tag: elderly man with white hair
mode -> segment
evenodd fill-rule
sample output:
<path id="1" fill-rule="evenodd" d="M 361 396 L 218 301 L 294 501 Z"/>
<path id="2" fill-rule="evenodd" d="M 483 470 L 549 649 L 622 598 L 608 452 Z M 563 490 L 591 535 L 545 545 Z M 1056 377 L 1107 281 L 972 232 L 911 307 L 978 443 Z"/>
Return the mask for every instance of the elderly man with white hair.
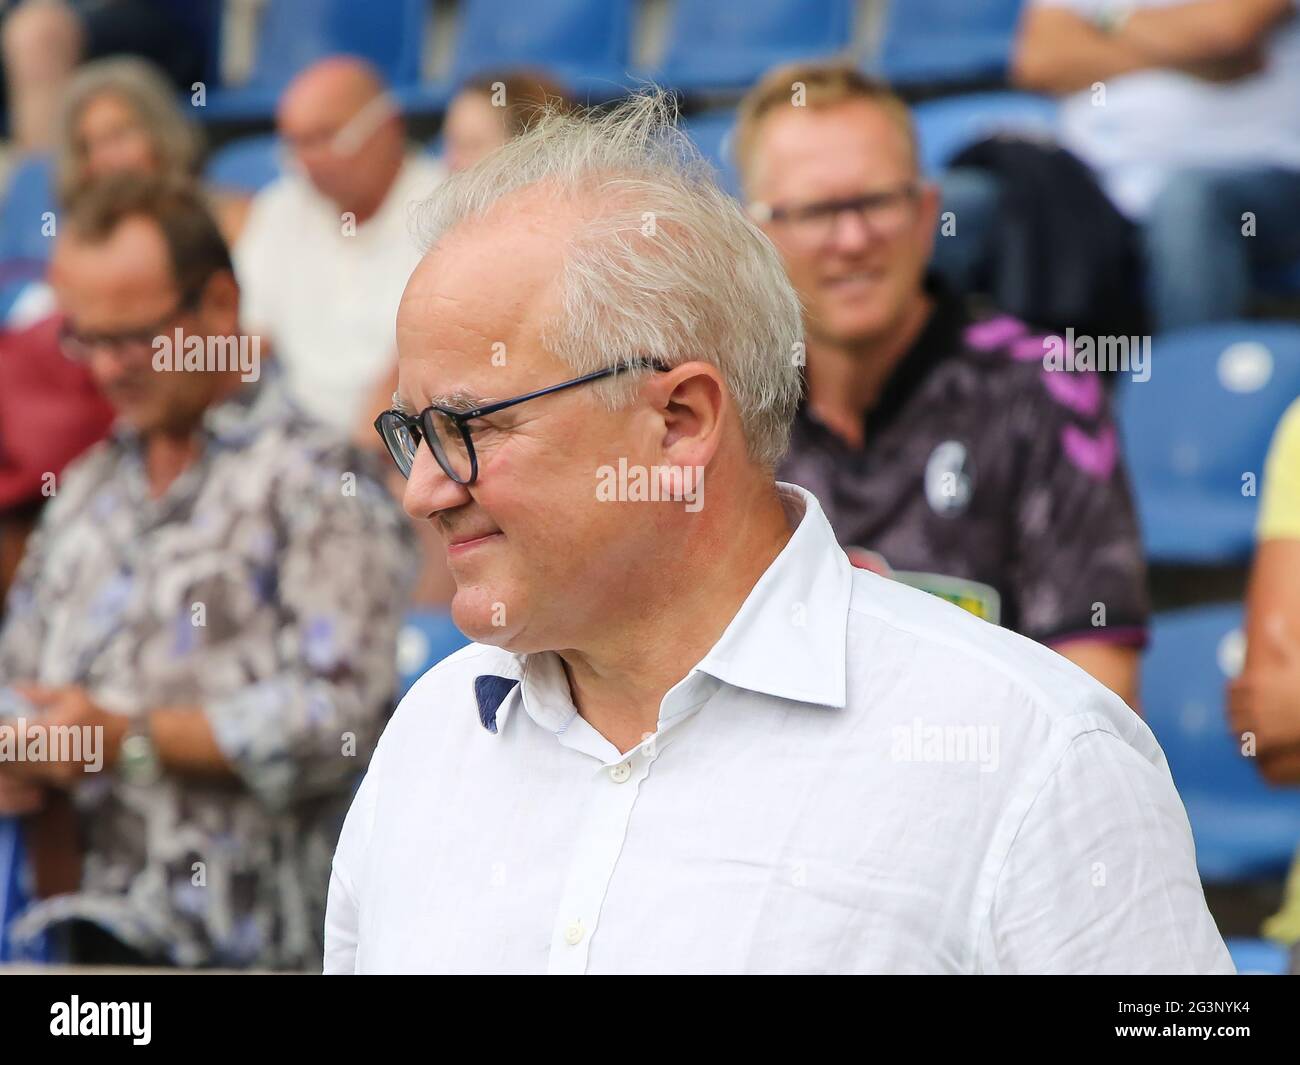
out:
<path id="1" fill-rule="evenodd" d="M 407 483 L 405 510 L 439 529 L 455 581 L 454 620 L 477 641 L 432 669 L 411 689 L 388 726 L 348 816 L 334 860 L 326 927 L 326 972 L 1231 972 L 1231 961 L 1204 903 L 1186 816 L 1152 733 L 1122 701 L 1057 654 L 924 593 L 850 566 L 814 496 L 773 479 L 799 394 L 800 308 L 774 249 L 685 148 L 662 98 L 652 92 L 596 119 L 556 115 L 439 188 L 425 207 L 430 249 L 408 283 L 398 315 L 399 405 L 376 422 Z"/>

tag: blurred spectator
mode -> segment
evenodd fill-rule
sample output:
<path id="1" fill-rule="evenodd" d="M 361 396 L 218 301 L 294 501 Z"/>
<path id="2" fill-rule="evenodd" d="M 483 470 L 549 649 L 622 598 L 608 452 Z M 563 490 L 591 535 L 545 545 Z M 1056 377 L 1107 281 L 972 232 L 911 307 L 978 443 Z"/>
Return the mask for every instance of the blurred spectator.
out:
<path id="1" fill-rule="evenodd" d="M 202 147 L 202 134 L 190 115 L 178 105 L 164 74 L 146 60 L 130 57 L 116 57 L 87 64 L 73 77 L 62 100 L 54 146 L 55 180 L 58 205 L 65 209 L 83 188 L 105 174 L 129 171 L 184 181 L 197 173 Z M 53 312 L 53 292 L 44 280 L 27 285 L 15 300 L 5 322 L 21 329 Z M 228 242 L 237 236 L 248 209 L 248 198 L 209 192 L 209 204 Z"/>
<path id="2" fill-rule="evenodd" d="M 901 100 L 848 65 L 796 64 L 772 71 L 742 100 L 736 136 L 737 158 L 747 207 L 779 249 L 805 309 L 806 349 L 806 399 L 796 416 L 789 453 L 778 475 L 814 491 L 854 560 L 960 603 L 978 614 L 1051 645 L 1135 705 L 1137 664 L 1148 612 L 1144 564 L 1129 489 L 1099 377 L 1044 369 L 1045 340 L 1009 316 L 972 320 L 957 295 L 925 274 L 939 209 L 938 191 L 920 179 L 910 115 Z M 792 105 L 793 84 L 803 83 L 803 106 Z"/>
<path id="3" fill-rule="evenodd" d="M 7 13 L 0 31 L 0 49 L 3 53 L 9 138 L 19 151 L 38 152 L 46 150 L 52 142 L 59 102 L 69 79 L 84 52 L 84 29 L 75 11 L 61 0 L 29 0 Z"/>
<path id="4" fill-rule="evenodd" d="M 145 60 L 127 57 L 107 59 L 83 66 L 70 84 L 63 100 L 55 148 L 57 194 L 61 203 L 69 204 L 79 190 L 105 174 L 126 171 L 187 177 L 196 173 L 200 151 L 200 136 L 196 127 L 177 104 L 167 80 Z"/>
<path id="5" fill-rule="evenodd" d="M 1023 88 L 1065 95 L 1062 144 L 1096 171 L 1117 208 L 1139 224 L 1151 317 L 1160 330 L 1243 316 L 1248 310 L 1256 266 L 1300 262 L 1300 63 L 1300 29 L 1295 0 L 1034 0 L 1024 15 L 1012 75 Z"/>
<path id="6" fill-rule="evenodd" d="M 443 129 L 444 157 L 448 170 L 453 173 L 471 166 L 488 154 L 531 126 L 537 115 L 547 108 L 566 110 L 572 105 L 561 85 L 543 74 L 523 71 L 486 74 L 467 82 L 458 92 L 449 106 Z"/>
<path id="7" fill-rule="evenodd" d="M 1258 534 L 1260 542 L 1253 565 L 1248 596 L 1247 655 L 1242 675 L 1230 685 L 1229 702 L 1233 729 L 1237 734 L 1254 733 L 1259 770 L 1272 784 L 1300 784 L 1300 400 L 1295 401 L 1279 426 L 1266 468 Z"/>
<path id="8" fill-rule="evenodd" d="M 43 477 L 60 473 L 66 463 L 105 434 L 110 411 L 85 368 L 68 362 L 61 351 L 53 291 L 44 280 L 24 287 L 8 317 L 12 330 L 0 336 L 0 598 L 39 508 L 46 498 Z M 67 208 L 94 181 L 112 173 L 128 171 L 187 180 L 197 169 L 201 138 L 194 120 L 178 105 L 170 83 L 156 67 L 141 58 L 121 57 L 89 63 L 75 74 L 63 100 L 54 151 L 58 203 Z M 240 222 L 248 201 L 225 196 L 210 196 L 210 207 L 216 212 L 228 237 Z"/>
<path id="9" fill-rule="evenodd" d="M 1242 674 L 1228 686 L 1229 723 L 1237 741 L 1244 742 L 1248 733 L 1253 736 L 1258 770 L 1272 784 L 1286 786 L 1300 785 L 1300 402 L 1297 398 L 1279 425 L 1266 467 L 1259 530 L 1259 545 L 1252 569 L 1247 606 L 1247 656 Z M 1291 972 L 1300 976 L 1300 853 L 1299 849 L 1285 889 L 1283 906 L 1262 928 L 1266 936 L 1291 947 Z"/>
<path id="10" fill-rule="evenodd" d="M 395 364 L 395 319 L 397 304 L 421 251 L 409 227 L 411 205 L 425 197 L 444 175 L 440 164 L 406 142 L 404 121 L 376 71 L 360 59 L 339 56 L 323 60 L 300 74 L 285 91 L 277 116 L 278 129 L 299 172 L 281 178 L 256 196 L 234 256 L 244 297 L 244 325 L 269 339 L 286 371 L 290 394 L 308 413 L 343 431 L 374 437 L 369 423 L 381 408 L 370 409 L 370 397 Z"/>
<path id="11" fill-rule="evenodd" d="M 40 508 L 56 491 L 59 477 L 65 465 L 107 433 L 112 412 L 86 369 L 66 359 L 59 348 L 59 318 L 51 316 L 27 329 L 0 333 L 0 620 L 4 619 L 2 602 Z"/>
<path id="12" fill-rule="evenodd" d="M 27 835 L 43 896 L 10 929 L 20 941 L 54 928 L 72 961 L 287 966 L 317 965 L 331 848 L 353 784 L 369 756 L 393 691 L 396 638 L 410 558 L 404 523 L 364 456 L 288 402 L 273 362 L 260 363 L 254 342 L 238 332 L 239 295 L 225 243 L 193 190 L 134 175 L 115 175 L 79 194 L 61 227 L 50 274 L 65 312 L 64 346 L 88 366 L 119 414 L 113 435 L 69 468 L 33 536 L 9 598 L 0 656 L 0 701 L 39 726 L 91 727 L 80 758 L 0 763 L 0 805 L 30 811 Z M 75 834 L 55 816 L 70 793 L 80 823 Z"/>
<path id="13" fill-rule="evenodd" d="M 123 56 L 88 64 L 74 76 L 63 102 L 55 147 L 57 191 L 60 203 L 67 205 L 82 187 L 104 174 L 127 171 L 184 178 L 198 174 L 203 136 L 191 113 L 182 108 L 162 72 L 145 60 Z M 210 193 L 211 207 L 228 242 L 237 236 L 249 203 L 246 198 Z"/>
<path id="14" fill-rule="evenodd" d="M 124 53 L 146 57 L 163 67 L 176 88 L 188 92 L 192 83 L 203 78 L 208 47 L 203 21 L 175 0 L 26 0 L 9 11 L 0 30 L 0 48 L 3 52 L 10 138 L 20 151 L 45 151 L 53 142 L 57 109 L 72 73 L 79 62 Z"/>

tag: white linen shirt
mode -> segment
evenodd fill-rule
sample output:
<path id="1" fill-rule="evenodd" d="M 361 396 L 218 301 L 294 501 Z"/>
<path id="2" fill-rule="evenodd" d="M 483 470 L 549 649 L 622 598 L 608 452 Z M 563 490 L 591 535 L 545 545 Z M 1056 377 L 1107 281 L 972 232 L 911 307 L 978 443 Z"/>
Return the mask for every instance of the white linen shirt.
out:
<path id="1" fill-rule="evenodd" d="M 325 972 L 590 973 L 759 973 L 1232 972 L 1232 963 L 1204 903 L 1187 819 L 1159 747 L 1146 725 L 1117 697 L 1054 652 L 920 591 L 851 567 L 815 498 L 799 487 L 779 486 L 795 531 L 712 649 L 661 701 L 657 732 L 624 755 L 575 711 L 559 657 L 471 645 L 435 666 L 408 692 L 388 726 L 348 815 L 335 856 L 325 928 Z"/>

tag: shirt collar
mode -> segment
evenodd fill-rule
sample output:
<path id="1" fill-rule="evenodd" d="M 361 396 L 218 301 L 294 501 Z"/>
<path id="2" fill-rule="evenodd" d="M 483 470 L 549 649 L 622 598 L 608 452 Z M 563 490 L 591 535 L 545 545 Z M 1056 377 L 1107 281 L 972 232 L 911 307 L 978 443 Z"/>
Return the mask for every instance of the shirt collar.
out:
<path id="1" fill-rule="evenodd" d="M 818 706 L 840 708 L 846 705 L 846 674 L 848 611 L 852 588 L 852 568 L 814 495 L 795 485 L 778 483 L 777 487 L 793 531 L 788 542 L 755 585 L 715 645 L 689 674 L 704 673 L 733 687 Z M 515 699 L 508 699 L 520 683 L 517 669 L 506 669 L 503 676 L 488 674 L 475 677 L 474 690 L 480 721 L 487 730 L 498 734 Z M 516 656 L 516 663 L 524 664 L 525 656 Z"/>
<path id="2" fill-rule="evenodd" d="M 778 490 L 794 530 L 785 547 L 760 578 L 716 644 L 695 668 L 732 686 L 787 699 L 829 707 L 846 706 L 846 639 L 853 570 L 815 496 L 799 486 L 778 482 Z"/>
<path id="3" fill-rule="evenodd" d="M 498 713 L 502 704 L 513 689 L 519 682 L 518 678 L 489 675 L 481 675 L 475 678 L 474 686 L 475 696 L 481 723 L 485 729 L 494 734 L 498 732 Z"/>

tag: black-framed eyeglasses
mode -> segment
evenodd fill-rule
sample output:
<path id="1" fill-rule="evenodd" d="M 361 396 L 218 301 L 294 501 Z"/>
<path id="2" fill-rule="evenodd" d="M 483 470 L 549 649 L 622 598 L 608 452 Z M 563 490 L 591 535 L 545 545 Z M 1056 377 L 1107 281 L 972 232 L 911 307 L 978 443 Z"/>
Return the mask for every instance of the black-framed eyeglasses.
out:
<path id="1" fill-rule="evenodd" d="M 86 333 L 75 330 L 66 315 L 59 324 L 59 345 L 64 355 L 74 362 L 85 363 L 97 348 L 106 348 L 118 359 L 140 359 L 152 353 L 157 338 L 166 334 L 179 317 L 198 306 L 200 293 L 185 293 L 167 314 L 153 324 L 114 333 Z"/>
<path id="2" fill-rule="evenodd" d="M 524 402 L 625 372 L 641 370 L 666 371 L 669 367 L 656 361 L 645 360 L 607 368 L 516 397 L 459 411 L 441 404 L 432 404 L 416 414 L 395 410 L 383 411 L 373 423 L 402 475 L 409 478 L 421 438 L 426 440 L 441 469 L 456 483 L 467 486 L 475 483 L 478 476 L 478 460 L 469 423 Z"/>
<path id="3" fill-rule="evenodd" d="M 908 181 L 894 188 L 845 198 L 798 205 L 779 206 L 761 202 L 752 203 L 748 209 L 752 218 L 761 223 L 773 222 L 784 225 L 801 240 L 807 243 L 822 243 L 829 237 L 838 218 L 845 213 L 852 213 L 882 237 L 892 236 L 904 228 L 911 217 L 912 208 L 921 193 L 921 185 L 914 181 Z"/>

